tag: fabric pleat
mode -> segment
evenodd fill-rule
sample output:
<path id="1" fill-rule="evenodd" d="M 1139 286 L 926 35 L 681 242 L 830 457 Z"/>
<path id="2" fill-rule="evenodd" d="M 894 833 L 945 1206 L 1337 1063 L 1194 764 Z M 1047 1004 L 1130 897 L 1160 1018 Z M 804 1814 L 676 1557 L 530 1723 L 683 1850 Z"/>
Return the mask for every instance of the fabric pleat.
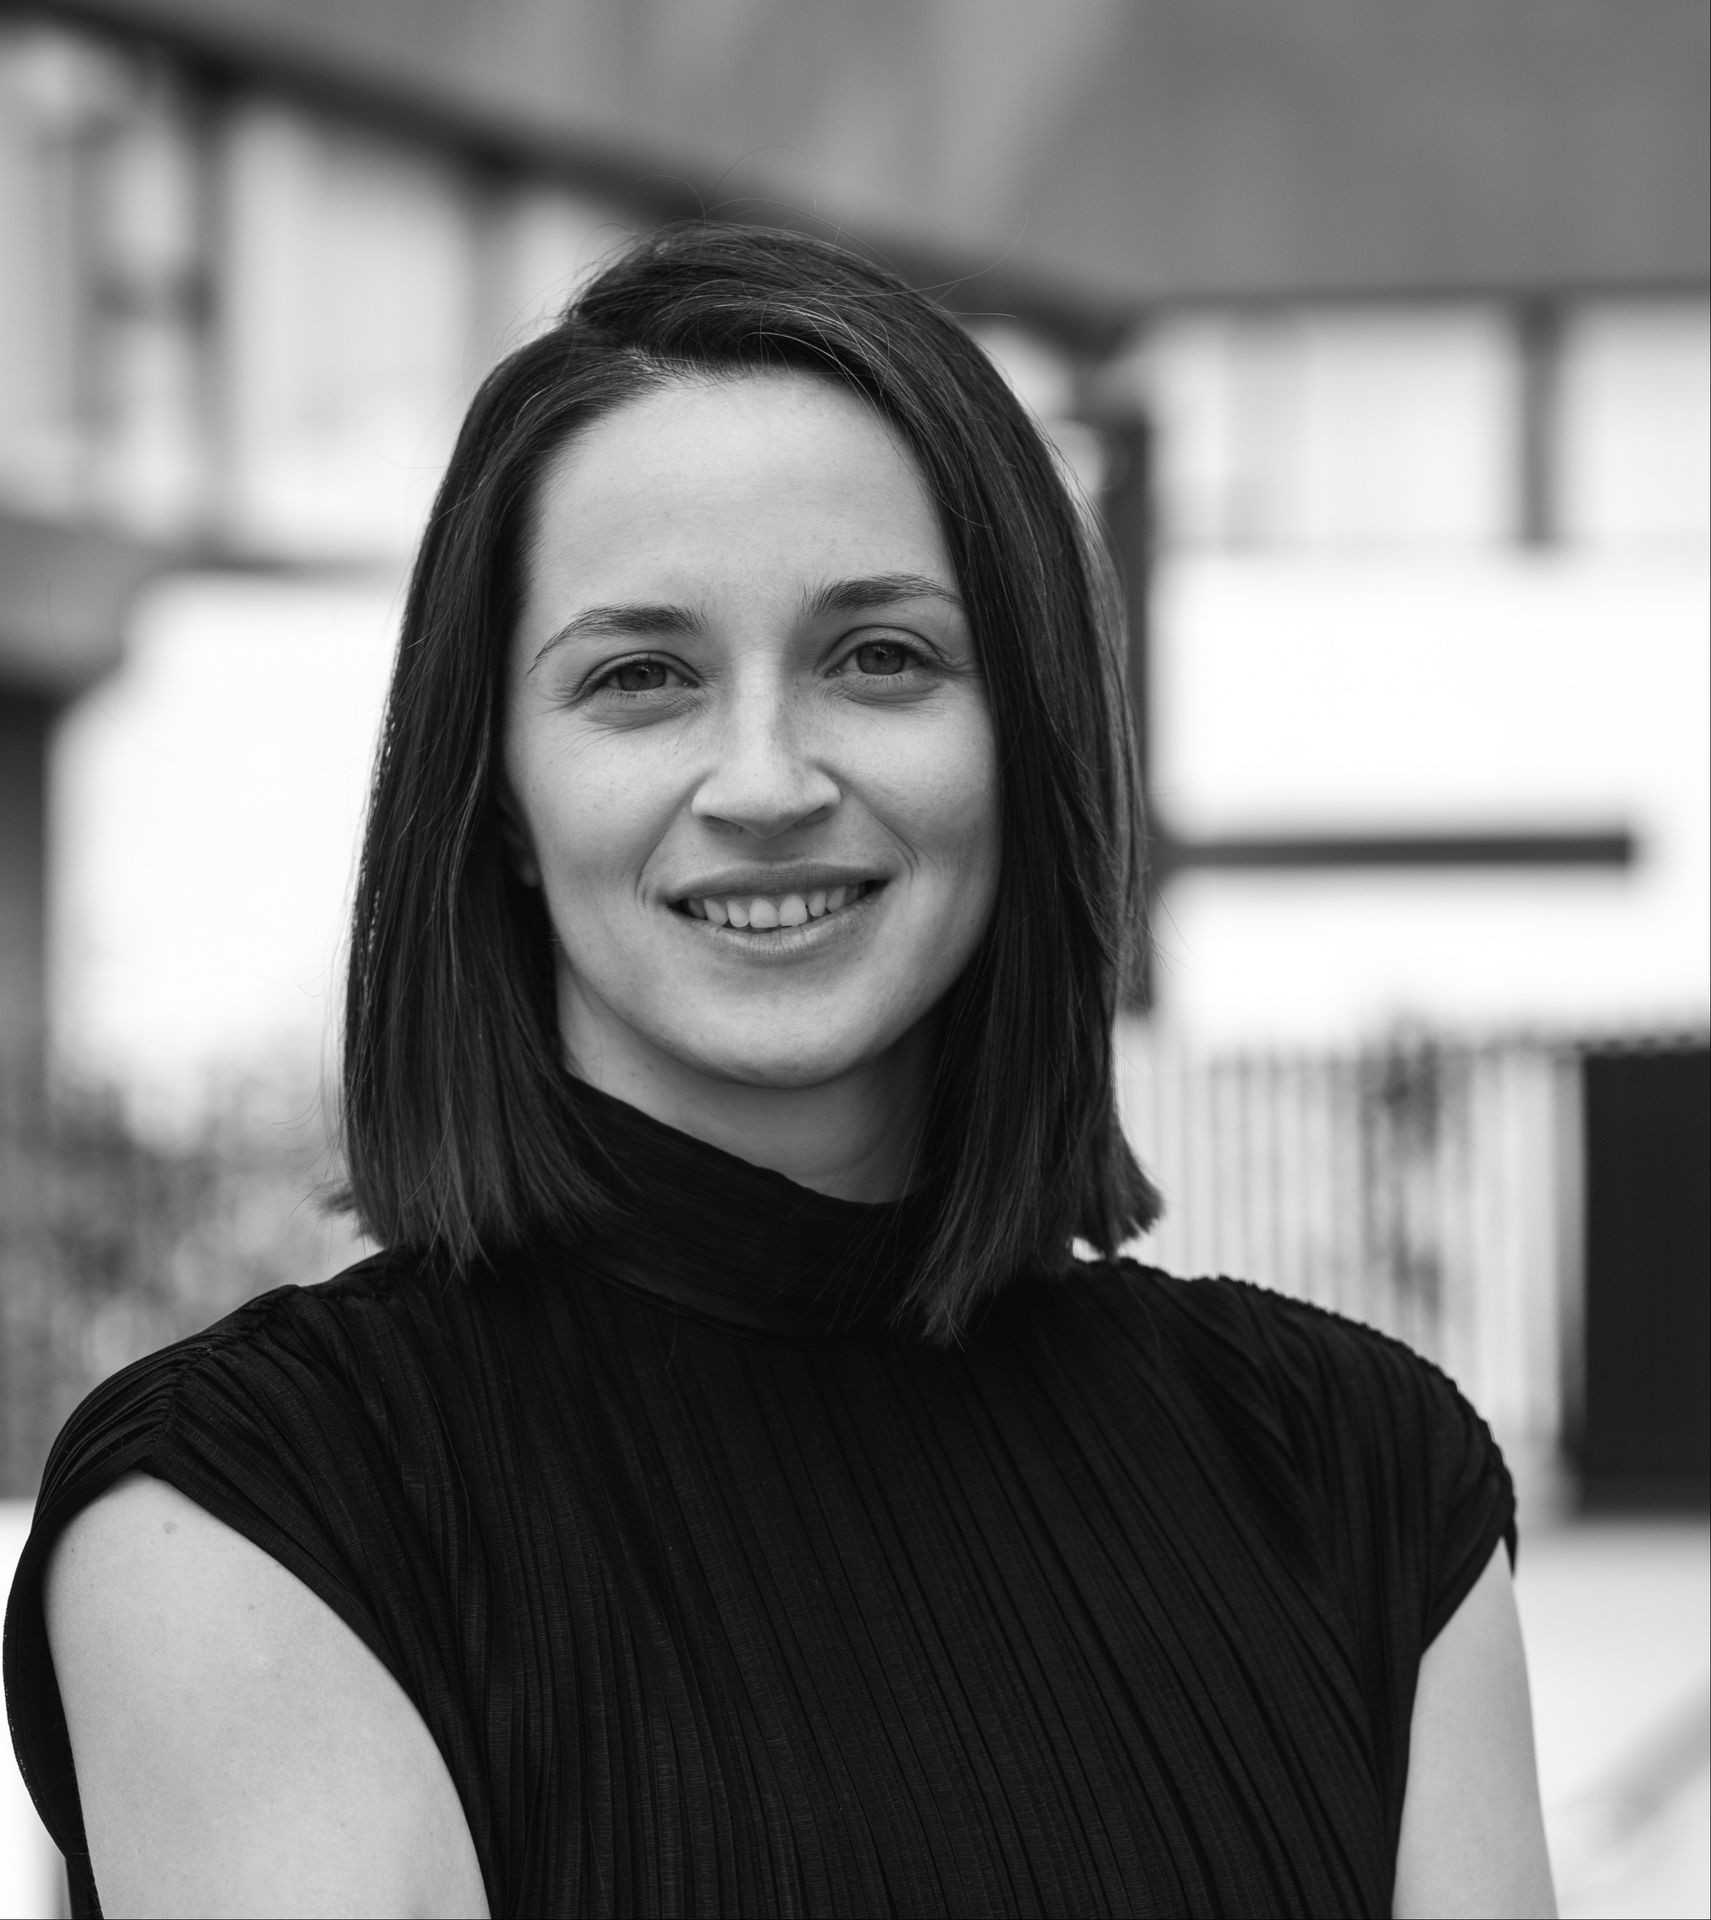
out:
<path id="1" fill-rule="evenodd" d="M 1013 1279 L 954 1350 L 893 1331 L 887 1316 L 932 1226 L 930 1194 L 878 1209 L 825 1199 L 604 1100 L 602 1123 L 644 1200 L 632 1231 L 451 1277 L 384 1254 L 319 1287 L 281 1289 L 112 1378 L 84 1403 L 55 1444 L 6 1618 L 5 1681 L 14 1740 L 29 1788 L 69 1866 L 76 1914 L 100 1913 L 42 1613 L 43 1560 L 68 1519 L 127 1471 L 158 1475 L 264 1549 L 320 1596 L 387 1666 L 423 1717 L 460 1792 L 494 1915 L 904 1916 L 1388 1914 L 1420 1657 L 1514 1528 L 1513 1489 L 1491 1434 L 1444 1374 L 1377 1331 L 1236 1280 L 1179 1280 L 1126 1261 Z"/>

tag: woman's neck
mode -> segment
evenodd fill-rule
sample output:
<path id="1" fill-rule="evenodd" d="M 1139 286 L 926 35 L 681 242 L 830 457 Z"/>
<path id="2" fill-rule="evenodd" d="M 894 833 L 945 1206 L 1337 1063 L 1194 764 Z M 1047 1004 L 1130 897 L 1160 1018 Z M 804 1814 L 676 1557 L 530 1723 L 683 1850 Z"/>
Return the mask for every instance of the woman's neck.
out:
<path id="1" fill-rule="evenodd" d="M 669 1126 L 755 1165 L 768 1168 L 811 1190 L 840 1199 L 872 1203 L 895 1200 L 922 1184 L 921 1151 L 930 1093 L 933 1034 L 924 1022 L 882 1055 L 829 1082 L 802 1088 L 766 1087 L 712 1078 L 654 1050 L 600 1044 L 596 1035 L 581 1034 L 570 1064 L 580 1078 Z"/>

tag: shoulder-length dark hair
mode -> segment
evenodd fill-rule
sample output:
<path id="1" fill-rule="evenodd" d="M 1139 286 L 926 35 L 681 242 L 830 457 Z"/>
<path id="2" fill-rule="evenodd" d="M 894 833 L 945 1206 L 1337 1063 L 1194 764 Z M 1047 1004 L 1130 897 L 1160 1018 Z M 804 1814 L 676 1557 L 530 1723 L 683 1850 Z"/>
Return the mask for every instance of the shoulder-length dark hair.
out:
<path id="1" fill-rule="evenodd" d="M 932 1342 L 956 1343 L 976 1305 L 1022 1267 L 1066 1268 L 1077 1234 L 1106 1254 L 1157 1217 L 1160 1202 L 1121 1135 L 1114 1104 L 1111 1026 L 1141 935 L 1141 838 L 1117 599 L 1103 550 L 1038 431 L 980 347 L 944 311 L 889 272 L 837 247 L 789 232 L 692 222 L 655 231 L 591 281 L 552 330 L 516 351 L 488 376 L 470 408 L 427 526 L 408 592 L 356 890 L 345 1013 L 343 1119 L 351 1204 L 371 1236 L 471 1270 L 508 1252 L 614 1224 L 625 1186 L 603 1154 L 568 1085 L 556 1019 L 551 935 L 540 896 L 517 878 L 503 846 L 499 792 L 505 677 L 536 490 L 547 464 L 582 427 L 673 378 L 800 368 L 857 392 L 900 432 L 934 497 L 978 648 L 998 743 L 1003 875 L 992 923 L 945 1007 L 926 1148 L 940 1203 L 936 1237 L 898 1312 Z"/>

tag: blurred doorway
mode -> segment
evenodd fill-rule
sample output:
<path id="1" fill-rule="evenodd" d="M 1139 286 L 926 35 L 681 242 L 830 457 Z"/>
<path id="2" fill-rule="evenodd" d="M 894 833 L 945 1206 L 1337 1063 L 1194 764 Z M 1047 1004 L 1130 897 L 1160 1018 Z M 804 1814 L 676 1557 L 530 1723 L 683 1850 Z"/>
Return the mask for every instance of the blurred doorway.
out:
<path id="1" fill-rule="evenodd" d="M 1585 1058 L 1585 1370 L 1577 1446 L 1583 1500 L 1596 1508 L 1705 1508 L 1711 1497 L 1711 1049 L 1697 1047 L 1592 1053 Z"/>

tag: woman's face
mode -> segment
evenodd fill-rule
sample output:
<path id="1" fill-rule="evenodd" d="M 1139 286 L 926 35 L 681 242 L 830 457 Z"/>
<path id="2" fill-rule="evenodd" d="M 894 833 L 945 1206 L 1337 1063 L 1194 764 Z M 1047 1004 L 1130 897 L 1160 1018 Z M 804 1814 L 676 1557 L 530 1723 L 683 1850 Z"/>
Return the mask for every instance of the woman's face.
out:
<path id="1" fill-rule="evenodd" d="M 900 1057 L 972 955 L 991 914 L 1000 865 L 994 736 L 975 648 L 934 510 L 912 460 L 880 417 L 845 390 L 798 373 L 673 384 L 617 409 L 577 436 L 548 471 L 541 490 L 510 669 L 504 761 L 512 832 L 521 874 L 542 889 L 557 938 L 560 1028 L 578 1072 L 617 1093 L 673 1084 L 692 1097 L 709 1083 L 810 1089 Z"/>

